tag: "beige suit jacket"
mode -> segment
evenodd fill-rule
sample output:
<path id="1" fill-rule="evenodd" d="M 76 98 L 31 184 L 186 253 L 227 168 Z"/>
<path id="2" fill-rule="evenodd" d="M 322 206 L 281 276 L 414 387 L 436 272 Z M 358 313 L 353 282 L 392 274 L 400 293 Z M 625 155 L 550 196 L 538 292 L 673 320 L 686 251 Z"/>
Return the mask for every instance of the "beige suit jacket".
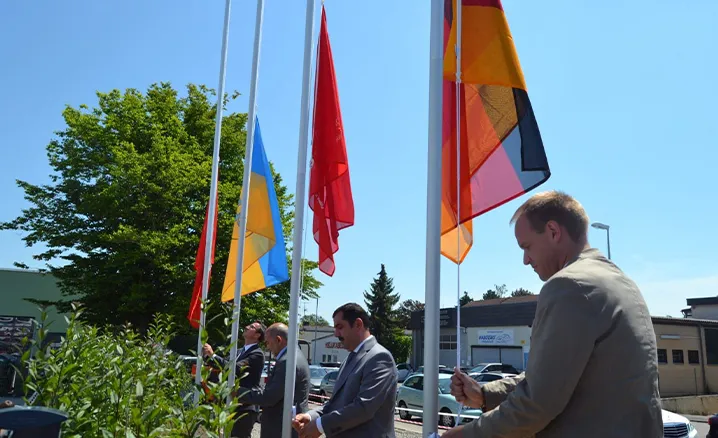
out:
<path id="1" fill-rule="evenodd" d="M 487 412 L 465 427 L 464 438 L 524 438 L 534 436 L 542 438 L 560 437 L 605 438 L 662 438 L 663 432 L 658 380 L 656 339 L 648 309 L 638 287 L 617 267 L 594 249 L 587 249 L 575 260 L 548 280 L 540 292 L 531 337 L 531 349 L 525 373 L 517 377 L 489 383 L 483 386 Z"/>

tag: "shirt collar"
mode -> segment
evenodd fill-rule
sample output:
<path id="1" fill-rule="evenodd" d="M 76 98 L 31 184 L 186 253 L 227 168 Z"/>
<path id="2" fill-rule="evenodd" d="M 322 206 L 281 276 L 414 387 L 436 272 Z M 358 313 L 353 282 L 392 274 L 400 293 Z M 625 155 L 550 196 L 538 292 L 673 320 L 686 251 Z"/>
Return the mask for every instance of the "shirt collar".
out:
<path id="1" fill-rule="evenodd" d="M 375 336 L 371 335 L 368 337 L 357 346 L 353 351 L 354 353 L 358 353 L 362 346 L 370 339 L 375 338 L 373 337 Z"/>

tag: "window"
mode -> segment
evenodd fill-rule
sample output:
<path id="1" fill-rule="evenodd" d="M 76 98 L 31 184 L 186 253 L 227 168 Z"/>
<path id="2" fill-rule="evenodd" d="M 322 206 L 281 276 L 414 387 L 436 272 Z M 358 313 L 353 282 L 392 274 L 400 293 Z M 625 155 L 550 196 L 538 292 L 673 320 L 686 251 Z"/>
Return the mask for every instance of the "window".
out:
<path id="1" fill-rule="evenodd" d="M 440 350 L 457 350 L 457 340 L 456 333 L 452 335 L 440 335 Z"/>
<path id="2" fill-rule="evenodd" d="M 418 380 L 418 377 L 411 377 L 404 382 L 402 386 L 406 388 L 414 388 Z"/>
<path id="3" fill-rule="evenodd" d="M 691 364 L 700 364 L 699 354 L 699 350 L 688 350 L 688 363 Z"/>
<path id="4" fill-rule="evenodd" d="M 667 358 L 667 350 L 665 349 L 659 349 L 657 350 L 658 362 L 660 364 L 666 364 L 668 363 Z"/>
<path id="5" fill-rule="evenodd" d="M 672 350 L 672 360 L 674 364 L 684 364 L 684 354 L 683 350 Z"/>
<path id="6" fill-rule="evenodd" d="M 707 327 L 704 331 L 705 335 L 706 353 L 706 360 L 707 364 L 712 365 L 718 365 L 718 329 L 707 329 Z"/>

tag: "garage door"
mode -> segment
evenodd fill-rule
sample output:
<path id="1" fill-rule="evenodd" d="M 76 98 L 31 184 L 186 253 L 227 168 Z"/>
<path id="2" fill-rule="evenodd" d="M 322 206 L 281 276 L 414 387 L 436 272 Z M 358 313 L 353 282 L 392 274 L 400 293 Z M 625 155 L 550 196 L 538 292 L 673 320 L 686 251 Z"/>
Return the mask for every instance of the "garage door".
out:
<path id="1" fill-rule="evenodd" d="M 476 365 L 480 363 L 498 363 L 509 364 L 520 370 L 524 369 L 522 347 L 511 348 L 487 347 L 472 347 L 472 364 Z"/>
<path id="2" fill-rule="evenodd" d="M 492 347 L 472 347 L 472 364 L 476 365 L 480 363 L 501 363 L 501 355 L 500 348 Z"/>

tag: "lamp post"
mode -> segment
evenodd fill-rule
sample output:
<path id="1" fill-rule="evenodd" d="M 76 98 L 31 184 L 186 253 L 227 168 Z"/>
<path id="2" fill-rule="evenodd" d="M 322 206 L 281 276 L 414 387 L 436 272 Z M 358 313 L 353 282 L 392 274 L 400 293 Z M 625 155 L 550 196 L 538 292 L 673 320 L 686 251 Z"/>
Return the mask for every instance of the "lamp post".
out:
<path id="1" fill-rule="evenodd" d="M 592 227 L 606 231 L 607 239 L 607 249 L 608 257 L 609 261 L 611 259 L 610 238 L 610 226 L 599 222 L 593 222 Z"/>

